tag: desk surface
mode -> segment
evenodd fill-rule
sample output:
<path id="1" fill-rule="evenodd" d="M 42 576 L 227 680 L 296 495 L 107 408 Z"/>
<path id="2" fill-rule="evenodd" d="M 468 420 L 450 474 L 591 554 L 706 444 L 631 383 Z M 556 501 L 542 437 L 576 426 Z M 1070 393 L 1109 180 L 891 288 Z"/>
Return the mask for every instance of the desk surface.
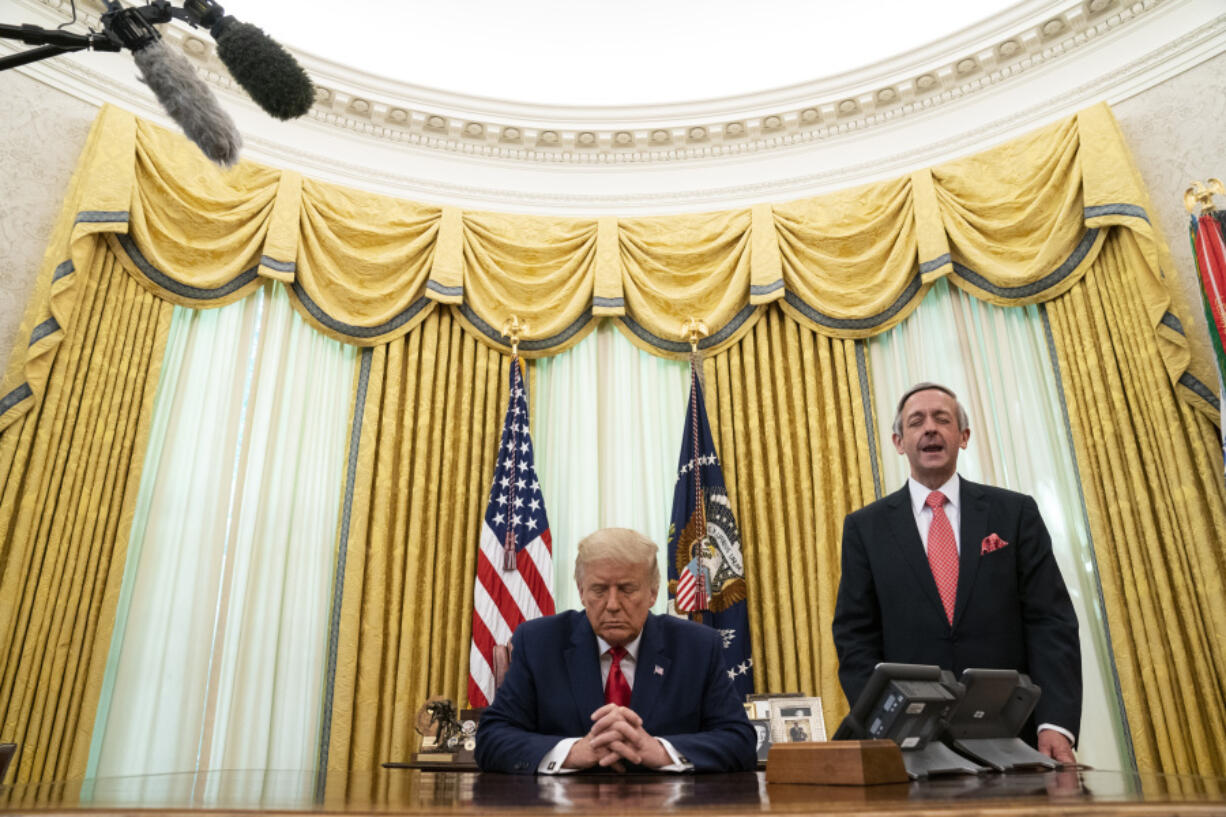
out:
<path id="1" fill-rule="evenodd" d="M 512 812 L 518 815 L 592 811 L 598 806 L 618 814 L 690 813 L 707 815 L 820 814 L 948 815 L 998 817 L 1092 817 L 1158 815 L 1168 817 L 1226 815 L 1226 779 L 1076 771 L 946 778 L 907 784 L 857 787 L 766 784 L 764 773 L 717 775 L 586 775 L 542 777 L 384 769 L 368 773 L 319 775 L 303 772 L 219 772 L 159 775 L 0 787 L 0 810 L 80 815 L 149 809 L 165 813 L 198 811 L 240 813 L 270 811 L 304 813 L 450 815 L 460 812 Z"/>

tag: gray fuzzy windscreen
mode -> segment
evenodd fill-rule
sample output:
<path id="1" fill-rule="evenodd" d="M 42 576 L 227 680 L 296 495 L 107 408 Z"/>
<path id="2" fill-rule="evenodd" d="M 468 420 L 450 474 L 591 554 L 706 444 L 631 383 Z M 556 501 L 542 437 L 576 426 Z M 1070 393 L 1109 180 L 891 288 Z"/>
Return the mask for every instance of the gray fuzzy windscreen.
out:
<path id="1" fill-rule="evenodd" d="M 222 108 L 208 87 L 197 75 L 191 64 L 182 56 L 171 50 L 164 41 L 159 39 L 134 52 L 133 56 L 144 80 L 165 110 L 210 160 L 226 168 L 237 162 L 242 142 L 241 137 L 232 119 Z"/>

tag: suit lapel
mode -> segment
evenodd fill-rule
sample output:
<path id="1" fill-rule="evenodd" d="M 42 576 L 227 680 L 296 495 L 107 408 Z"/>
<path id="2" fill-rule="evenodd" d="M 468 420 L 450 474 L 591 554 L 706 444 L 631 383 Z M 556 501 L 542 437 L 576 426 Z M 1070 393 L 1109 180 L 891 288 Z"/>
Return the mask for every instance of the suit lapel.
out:
<path id="1" fill-rule="evenodd" d="M 669 675 L 671 661 L 663 649 L 661 629 L 658 625 L 657 616 L 649 614 L 645 623 L 635 666 L 634 684 L 631 699 L 631 707 L 647 724 L 654 708 L 661 697 L 660 693 Z"/>
<path id="2" fill-rule="evenodd" d="M 962 506 L 960 514 L 960 550 L 958 582 L 954 618 L 954 627 L 958 625 L 968 604 L 980 560 L 982 539 L 988 534 L 988 500 L 978 484 L 962 479 L 960 483 L 960 495 Z"/>
<path id="3" fill-rule="evenodd" d="M 887 506 L 894 540 L 902 558 L 914 572 L 918 585 L 935 610 L 939 612 L 941 619 L 945 621 L 945 613 L 916 523 L 908 485 L 904 484 L 903 488 L 887 498 Z"/>
<path id="4" fill-rule="evenodd" d="M 591 725 L 590 715 L 604 704 L 604 698 L 596 637 L 585 614 L 578 612 L 573 617 L 570 643 L 564 652 L 564 660 L 582 734 L 586 734 Z"/>

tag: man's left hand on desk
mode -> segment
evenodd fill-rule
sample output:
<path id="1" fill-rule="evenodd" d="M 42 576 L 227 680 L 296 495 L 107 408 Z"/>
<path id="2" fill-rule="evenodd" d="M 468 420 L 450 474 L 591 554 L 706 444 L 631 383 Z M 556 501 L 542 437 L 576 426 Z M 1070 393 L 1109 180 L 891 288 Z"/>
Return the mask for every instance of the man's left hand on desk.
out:
<path id="1" fill-rule="evenodd" d="M 1064 734 L 1052 729 L 1041 729 L 1038 733 L 1037 748 L 1039 752 L 1061 763 L 1074 764 L 1076 761 L 1073 753 L 1072 744 Z"/>

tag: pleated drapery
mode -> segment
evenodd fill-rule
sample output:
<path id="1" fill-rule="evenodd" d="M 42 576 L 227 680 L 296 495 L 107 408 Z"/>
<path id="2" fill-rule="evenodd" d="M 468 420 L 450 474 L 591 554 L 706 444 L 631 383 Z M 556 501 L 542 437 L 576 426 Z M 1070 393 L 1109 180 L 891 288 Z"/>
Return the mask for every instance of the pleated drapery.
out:
<path id="1" fill-rule="evenodd" d="M 871 401 L 866 402 L 864 359 L 856 341 L 825 337 L 786 318 L 778 306 L 771 306 L 754 328 L 733 346 L 705 361 L 706 404 L 729 495 L 743 539 L 756 686 L 761 690 L 798 691 L 822 696 L 828 734 L 848 710 L 837 676 L 837 659 L 830 635 L 840 568 L 839 548 L 843 515 L 874 500 L 878 464 L 868 431 L 873 427 Z"/>
<path id="2" fill-rule="evenodd" d="M 1226 565 L 1226 511 L 1217 433 L 1211 422 L 1171 395 L 1134 279 L 1125 272 L 1138 263 L 1142 249 L 1126 231 L 1108 244 L 1081 285 L 1047 304 L 1054 344 L 1059 354 L 1060 368 L 1119 677 L 1139 768 L 1185 774 L 1226 775 Z"/>
<path id="3" fill-rule="evenodd" d="M 611 317 L 632 341 L 651 353 L 683 359 L 689 350 L 680 330 L 690 318 L 704 320 L 711 333 L 699 343 L 708 355 L 729 347 L 752 329 L 768 304 L 780 301 L 790 318 L 828 337 L 862 338 L 884 331 L 904 319 L 938 278 L 999 306 L 1044 302 L 1076 285 L 1096 256 L 1109 229 L 1133 232 L 1141 249 L 1130 271 L 1172 386 L 1188 404 L 1216 420 L 1219 412 L 1196 386 L 1212 379 L 1207 361 L 1191 361 L 1186 340 L 1168 317 L 1171 299 L 1165 279 L 1173 270 L 1167 246 L 1149 220 L 1149 201 L 1110 110 L 1103 104 L 995 148 L 896 179 L 811 199 L 723 212 L 647 218 L 568 218 L 471 212 L 403 201 L 324 184 L 247 162 L 222 174 L 175 135 L 111 107 L 102 108 L 67 204 L 76 218 L 52 238 L 56 262 L 85 251 L 92 236 L 106 233 L 142 285 L 177 305 L 214 306 L 242 298 L 267 278 L 287 283 L 295 307 L 317 330 L 358 346 L 376 346 L 406 334 L 439 304 L 451 305 L 465 329 L 491 348 L 508 349 L 503 329 L 513 316 L 529 326 L 520 346 L 526 357 L 546 356 L 570 347 L 591 331 L 596 317 Z M 60 335 L 50 332 L 0 384 L 0 429 L 33 404 L 55 354 Z M 53 287 L 47 312 L 63 326 L 71 319 L 76 285 L 71 275 Z"/>
<path id="4" fill-rule="evenodd" d="M 553 218 L 469 212 L 347 190 L 247 162 L 221 174 L 181 138 L 108 106 L 100 113 L 65 201 L 15 353 L 0 385 L 0 590 L 0 677 L 5 733 L 24 742 L 18 781 L 81 774 L 102 675 L 156 382 L 171 304 L 205 309 L 239 300 L 272 280 L 285 283 L 292 307 L 316 330 L 359 348 L 337 554 L 321 749 L 327 768 L 365 770 L 413 751 L 411 717 L 428 693 L 463 697 L 476 543 L 505 399 L 507 321 L 515 316 L 529 326 L 520 350 L 532 358 L 575 346 L 606 316 L 637 346 L 661 357 L 684 357 L 680 328 L 690 317 L 705 320 L 712 333 L 702 341 L 709 413 L 744 542 L 758 683 L 763 690 L 797 689 L 824 696 L 829 727 L 843 711 L 830 630 L 842 516 L 882 492 L 869 365 L 858 342 L 904 321 L 938 279 L 997 305 L 1047 303 L 1137 759 L 1144 770 L 1218 769 L 1225 747 L 1221 533 L 1226 510 L 1211 425 L 1221 419 L 1207 366 L 1192 357 L 1168 289 L 1170 254 L 1148 216 L 1149 202 L 1108 107 L 1100 105 L 992 150 L 897 179 L 813 199 L 725 212 L 649 219 Z"/>
<path id="5" fill-rule="evenodd" d="M 407 757 L 416 750 L 415 713 L 429 695 L 442 694 L 463 702 L 466 689 L 476 551 L 486 496 L 491 485 L 502 412 L 506 407 L 509 359 L 473 339 L 448 312 L 436 311 L 406 336 L 362 353 L 355 409 L 355 457 L 344 501 L 339 568 L 343 577 L 343 603 L 333 636 L 331 715 L 325 755 L 328 770 L 375 769 L 388 758 Z"/>
<path id="6" fill-rule="evenodd" d="M 55 367 L 49 374 L 42 399 L 5 430 L 0 440 L 0 732 L 6 741 L 20 742 L 22 752 L 9 781 L 58 780 L 83 771 L 113 623 L 160 367 L 173 307 L 147 292 L 121 270 L 117 257 L 102 249 L 74 272 L 80 289 L 77 320 L 64 332 Z"/>

